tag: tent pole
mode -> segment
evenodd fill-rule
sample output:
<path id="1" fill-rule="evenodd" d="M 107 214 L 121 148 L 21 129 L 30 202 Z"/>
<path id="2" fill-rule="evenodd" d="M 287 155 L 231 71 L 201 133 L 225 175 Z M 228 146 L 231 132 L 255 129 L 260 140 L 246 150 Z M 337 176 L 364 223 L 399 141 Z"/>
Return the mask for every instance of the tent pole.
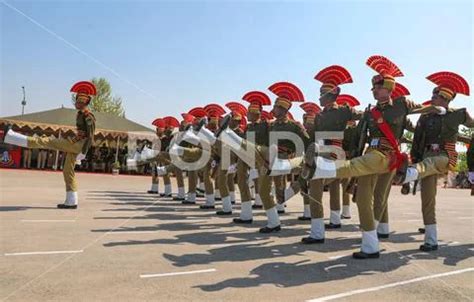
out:
<path id="1" fill-rule="evenodd" d="M 118 160 L 119 146 L 119 141 L 120 137 L 118 134 L 117 139 L 117 144 L 116 149 L 115 162 L 119 161 Z"/>
<path id="2" fill-rule="evenodd" d="M 56 150 L 55 162 L 54 169 L 55 170 L 59 169 L 58 168 L 59 151 L 60 150 Z M 61 129 L 59 129 L 58 138 L 59 140 L 61 137 Z"/>

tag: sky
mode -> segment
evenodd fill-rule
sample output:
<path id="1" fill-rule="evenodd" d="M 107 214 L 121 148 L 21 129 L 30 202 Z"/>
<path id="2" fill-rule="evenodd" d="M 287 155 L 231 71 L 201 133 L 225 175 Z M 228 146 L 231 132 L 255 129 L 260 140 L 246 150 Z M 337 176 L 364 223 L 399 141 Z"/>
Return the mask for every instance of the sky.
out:
<path id="1" fill-rule="evenodd" d="M 112 85 L 113 95 L 122 97 L 127 117 L 148 127 L 155 118 L 170 115 L 176 116 L 194 107 L 214 103 L 224 104 L 229 101 L 239 101 L 246 92 L 259 89 L 274 97 L 267 88 L 277 81 L 289 81 L 301 88 L 307 101 L 316 101 L 320 84 L 312 78 L 318 71 L 335 63 L 346 67 L 352 75 L 354 83 L 341 86 L 342 92 L 354 95 L 364 106 L 374 102 L 370 90 L 370 79 L 376 73 L 364 64 L 368 57 L 375 54 L 384 55 L 396 63 L 406 76 L 398 80 L 409 89 L 413 100 L 420 103 L 429 99 L 434 85 L 425 79 L 429 74 L 439 71 L 453 71 L 463 76 L 474 90 L 473 71 L 473 2 L 468 0 L 462 1 L 252 1 L 0 1 L 1 34 L 0 117 L 21 114 L 22 86 L 26 87 L 27 105 L 24 112 L 29 113 L 71 105 L 69 88 L 77 81 L 100 77 L 106 78 Z M 474 101 L 472 97 L 457 96 L 452 107 L 466 107 L 474 116 Z M 297 118 L 302 114 L 297 105 L 291 110 Z"/>

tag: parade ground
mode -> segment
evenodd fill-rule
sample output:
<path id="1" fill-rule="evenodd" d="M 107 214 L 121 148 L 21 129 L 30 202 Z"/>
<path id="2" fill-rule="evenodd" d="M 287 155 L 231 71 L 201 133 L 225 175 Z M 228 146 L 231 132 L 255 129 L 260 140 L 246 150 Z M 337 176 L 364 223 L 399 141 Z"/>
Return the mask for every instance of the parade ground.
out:
<path id="1" fill-rule="evenodd" d="M 418 248 L 424 238 L 417 230 L 423 225 L 419 195 L 401 196 L 399 187 L 393 187 L 389 202 L 391 234 L 389 239 L 381 240 L 381 259 L 354 260 L 351 253 L 359 250 L 361 241 L 356 206 L 352 204 L 352 220 L 343 220 L 343 229 L 327 231 L 325 245 L 304 245 L 299 242 L 309 232 L 309 222 L 296 220 L 304 208 L 300 195 L 289 201 L 286 214 L 282 215 L 282 232 L 270 235 L 258 234 L 258 228 L 264 226 L 266 220 L 264 210 L 256 210 L 253 225 L 233 225 L 232 217 L 238 217 L 241 202 L 237 198 L 233 216 L 219 217 L 211 210 L 200 210 L 197 205 L 191 206 L 147 194 L 151 181 L 150 177 L 78 173 L 80 207 L 76 210 L 58 210 L 55 205 L 65 200 L 62 173 L 3 169 L 0 173 L 0 301 L 282 301 L 469 301 L 474 299 L 474 198 L 468 195 L 470 190 L 438 189 L 437 211 L 440 245 L 438 252 L 420 252 Z M 328 215 L 328 193 L 324 195 L 325 210 Z"/>

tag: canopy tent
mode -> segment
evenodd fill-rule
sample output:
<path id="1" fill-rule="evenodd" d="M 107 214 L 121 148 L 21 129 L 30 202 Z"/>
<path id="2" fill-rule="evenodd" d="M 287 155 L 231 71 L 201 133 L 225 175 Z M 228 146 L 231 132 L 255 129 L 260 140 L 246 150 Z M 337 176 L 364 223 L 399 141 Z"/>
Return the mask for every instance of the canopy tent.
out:
<path id="1" fill-rule="evenodd" d="M 50 136 L 50 135 L 66 137 L 74 135 L 76 128 L 76 118 L 77 110 L 63 107 L 61 108 L 21 115 L 0 118 L 0 125 L 11 124 L 14 129 L 31 134 L 45 135 Z M 153 130 L 125 118 L 108 113 L 96 112 L 93 114 L 96 118 L 96 130 L 95 137 L 96 145 L 106 143 L 106 145 L 113 148 L 117 146 L 117 141 L 126 141 L 130 132 L 142 132 L 146 134 L 154 134 Z"/>

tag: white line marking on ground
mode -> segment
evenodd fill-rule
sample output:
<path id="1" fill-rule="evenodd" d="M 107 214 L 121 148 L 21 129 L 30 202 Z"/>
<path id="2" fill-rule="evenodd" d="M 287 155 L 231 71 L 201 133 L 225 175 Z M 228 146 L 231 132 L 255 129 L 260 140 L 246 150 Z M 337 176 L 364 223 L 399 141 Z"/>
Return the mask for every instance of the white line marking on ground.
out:
<path id="1" fill-rule="evenodd" d="M 350 291 L 338 294 L 307 300 L 307 302 L 317 302 L 328 301 L 342 298 L 364 293 L 378 291 L 383 289 L 395 287 L 408 284 L 419 282 L 431 279 L 439 278 L 447 276 L 455 275 L 474 271 L 474 268 L 468 268 L 444 273 L 425 276 L 403 281 L 388 284 L 375 287 L 368 288 Z"/>
<path id="2" fill-rule="evenodd" d="M 472 217 L 460 217 L 457 219 L 462 220 L 473 220 L 474 218 Z"/>
<path id="3" fill-rule="evenodd" d="M 409 222 L 419 222 L 423 220 L 421 219 L 410 219 L 405 221 Z"/>
<path id="4" fill-rule="evenodd" d="M 337 256 L 333 256 L 327 257 L 331 260 L 336 260 L 347 256 L 349 255 L 335 255 Z"/>
<path id="5" fill-rule="evenodd" d="M 168 276 L 185 275 L 201 273 L 205 273 L 214 272 L 217 270 L 215 269 L 208 269 L 204 270 L 200 270 L 183 272 L 166 273 L 158 274 L 148 274 L 140 275 L 140 278 L 145 278 L 164 277 Z"/>
<path id="6" fill-rule="evenodd" d="M 41 222 L 39 223 L 44 222 L 74 222 L 77 220 L 21 220 L 21 222 Z"/>
<path id="7" fill-rule="evenodd" d="M 461 243 L 456 241 L 452 242 L 451 242 L 446 245 L 450 246 L 454 246 L 461 245 Z"/>
<path id="8" fill-rule="evenodd" d="M 81 253 L 84 251 L 82 250 L 77 250 L 73 251 L 49 251 L 31 252 L 12 253 L 5 253 L 4 256 L 15 256 L 34 255 L 42 255 L 61 254 L 70 254 Z"/>
<path id="9" fill-rule="evenodd" d="M 336 268 L 340 268 L 347 267 L 347 265 L 345 264 L 336 264 L 338 265 L 329 266 L 324 268 L 325 271 L 328 272 L 329 272 L 329 270 Z"/>
<path id="10" fill-rule="evenodd" d="M 156 234 L 159 232 L 155 231 L 112 231 L 107 233 L 106 234 L 106 235 L 117 234 L 148 234 L 152 233 Z"/>

